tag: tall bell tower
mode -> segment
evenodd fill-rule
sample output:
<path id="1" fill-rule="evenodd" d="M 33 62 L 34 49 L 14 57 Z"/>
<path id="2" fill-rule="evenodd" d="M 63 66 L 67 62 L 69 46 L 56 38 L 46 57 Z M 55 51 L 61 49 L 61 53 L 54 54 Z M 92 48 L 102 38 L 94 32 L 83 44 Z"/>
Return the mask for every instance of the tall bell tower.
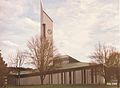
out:
<path id="1" fill-rule="evenodd" d="M 44 39 L 45 38 L 49 40 L 49 42 L 53 42 L 53 21 L 46 13 L 46 12 L 42 10 L 42 14 L 41 18 L 42 16 L 41 21 L 41 35 Z"/>
<path id="2" fill-rule="evenodd" d="M 41 5 L 41 37 L 42 41 L 46 40 L 45 41 L 47 40 L 47 42 L 42 45 L 45 46 L 46 43 L 47 43 L 47 46 L 46 46 L 48 50 L 47 49 L 47 54 L 48 52 L 52 60 L 53 58 L 53 21 L 47 14 L 43 9 L 42 6 L 42 2 Z M 51 64 L 53 64 L 52 62 Z M 49 44 L 48 45 L 48 43 L 49 43 Z"/>
<path id="3" fill-rule="evenodd" d="M 41 2 L 40 6 L 41 4 L 41 11 L 40 12 L 41 16 L 41 20 L 40 18 L 41 22 L 41 37 L 46 39 L 49 40 L 49 43 L 50 41 L 53 45 L 53 20 L 49 17 L 51 16 L 47 16 L 49 15 L 43 10 L 43 5 L 41 0 L 40 4 Z"/>

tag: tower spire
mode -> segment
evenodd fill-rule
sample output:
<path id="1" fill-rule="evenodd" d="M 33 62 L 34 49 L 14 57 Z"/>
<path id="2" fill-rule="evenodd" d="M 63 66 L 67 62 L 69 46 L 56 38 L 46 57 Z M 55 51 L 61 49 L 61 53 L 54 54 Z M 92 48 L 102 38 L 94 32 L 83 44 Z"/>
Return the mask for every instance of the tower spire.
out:
<path id="1" fill-rule="evenodd" d="M 41 36 L 40 34 L 41 38 L 43 38 L 43 5 L 42 0 L 40 0 L 40 25 L 41 29 L 40 27 L 41 32 Z"/>

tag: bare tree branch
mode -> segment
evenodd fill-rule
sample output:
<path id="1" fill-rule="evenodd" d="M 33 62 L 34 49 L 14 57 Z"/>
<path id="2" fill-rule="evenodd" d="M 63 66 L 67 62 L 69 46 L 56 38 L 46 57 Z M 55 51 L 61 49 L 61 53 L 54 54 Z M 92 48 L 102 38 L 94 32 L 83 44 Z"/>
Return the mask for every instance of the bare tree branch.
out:
<path id="1" fill-rule="evenodd" d="M 36 37 L 33 37 L 30 41 L 29 40 L 27 45 L 29 49 L 28 54 L 29 52 L 29 57 L 31 58 L 33 62 L 32 62 L 34 65 L 39 71 L 40 72 L 44 72 L 50 70 L 50 67 L 53 66 L 53 58 L 54 54 L 53 56 L 54 53 L 52 53 L 56 51 L 53 50 L 53 46 L 52 41 L 50 41 L 46 38 L 42 38 L 38 36 L 34 36 Z M 45 75 L 41 75 L 41 81 L 43 81 L 45 77 Z"/>
<path id="2" fill-rule="evenodd" d="M 98 74 L 99 74 L 105 78 L 105 83 L 107 83 L 107 81 L 111 80 L 111 73 L 115 73 L 111 71 L 113 70 L 110 69 L 115 68 L 115 66 L 119 67 L 117 66 L 120 65 L 120 63 L 118 63 L 120 59 L 120 53 L 118 52 L 117 51 L 114 47 L 110 46 L 101 45 L 100 43 L 99 43 L 95 50 L 90 57 L 90 58 L 94 60 L 94 62 L 98 64 L 102 64 L 103 66 L 102 70 L 100 67 L 100 69 L 96 69 L 98 70 Z"/>

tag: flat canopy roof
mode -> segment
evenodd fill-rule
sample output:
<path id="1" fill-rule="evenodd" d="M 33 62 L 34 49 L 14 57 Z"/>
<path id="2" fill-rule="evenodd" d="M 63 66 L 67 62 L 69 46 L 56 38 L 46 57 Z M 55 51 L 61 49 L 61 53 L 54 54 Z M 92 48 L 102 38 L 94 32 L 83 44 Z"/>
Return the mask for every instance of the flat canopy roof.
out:
<path id="1" fill-rule="evenodd" d="M 100 64 L 96 64 L 98 65 L 93 65 L 81 67 L 73 68 L 66 69 L 52 70 L 44 72 L 36 72 L 28 74 L 21 74 L 20 77 L 22 78 L 26 77 L 37 76 L 41 75 L 45 74 L 43 75 L 52 74 L 66 72 L 75 71 L 80 70 L 89 69 L 101 67 L 104 65 Z"/>

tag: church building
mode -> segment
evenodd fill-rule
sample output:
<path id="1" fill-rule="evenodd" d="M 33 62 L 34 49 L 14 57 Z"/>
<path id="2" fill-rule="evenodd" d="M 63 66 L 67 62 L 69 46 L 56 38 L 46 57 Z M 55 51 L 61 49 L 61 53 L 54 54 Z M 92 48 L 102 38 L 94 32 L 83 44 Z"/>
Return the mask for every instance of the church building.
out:
<path id="1" fill-rule="evenodd" d="M 20 85 L 37 85 L 41 84 L 40 81 L 40 75 L 45 75 L 45 78 L 43 84 L 103 84 L 104 82 L 104 78 L 97 73 L 97 69 L 99 69 L 103 67 L 102 65 L 92 65 L 89 63 L 81 62 L 77 60 L 72 57 L 67 55 L 62 55 L 64 56 L 59 56 L 54 60 L 53 61 L 53 69 L 45 72 L 40 73 L 39 71 L 31 69 L 22 69 L 20 77 Z M 41 37 L 47 39 L 53 44 L 53 20 L 47 15 L 45 11 L 44 12 L 41 6 Z M 8 84 L 10 84 L 17 85 L 18 76 L 15 74 L 11 73 L 9 76 L 8 80 Z"/>

